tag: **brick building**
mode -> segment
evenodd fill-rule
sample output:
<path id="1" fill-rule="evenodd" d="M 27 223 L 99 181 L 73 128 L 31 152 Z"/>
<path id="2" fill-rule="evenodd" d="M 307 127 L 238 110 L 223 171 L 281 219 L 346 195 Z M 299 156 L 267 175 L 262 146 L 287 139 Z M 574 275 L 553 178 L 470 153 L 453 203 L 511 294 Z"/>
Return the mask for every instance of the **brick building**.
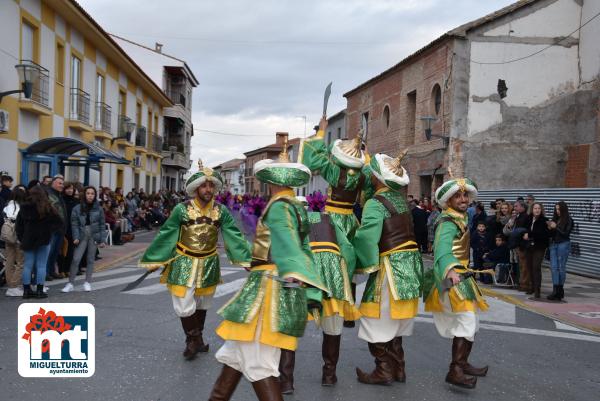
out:
<path id="1" fill-rule="evenodd" d="M 464 174 L 474 179 L 482 189 L 572 187 L 600 186 L 600 120 L 598 111 L 600 103 L 600 51 L 596 39 L 600 33 L 600 24 L 591 20 L 600 10 L 600 2 L 564 0 L 523 0 L 448 32 L 385 71 L 346 93 L 348 137 L 353 137 L 363 128 L 370 153 L 383 152 L 393 155 L 404 149 L 409 150 L 404 164 L 411 176 L 408 193 L 418 196 L 431 194 L 447 175 L 448 166 L 458 174 Z M 432 136 L 428 141 L 425 132 L 430 122 Z"/>

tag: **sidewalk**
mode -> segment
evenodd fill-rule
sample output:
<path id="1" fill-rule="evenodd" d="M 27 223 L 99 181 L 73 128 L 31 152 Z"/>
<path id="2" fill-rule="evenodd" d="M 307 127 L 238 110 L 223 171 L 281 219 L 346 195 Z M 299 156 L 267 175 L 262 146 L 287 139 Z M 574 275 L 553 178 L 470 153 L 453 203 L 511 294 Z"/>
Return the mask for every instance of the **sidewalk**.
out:
<path id="1" fill-rule="evenodd" d="M 534 312 L 539 313 L 553 319 L 582 329 L 600 333 L 600 280 L 591 278 L 568 274 L 564 287 L 565 293 L 565 298 L 563 302 L 548 301 L 545 297 L 552 292 L 552 283 L 549 269 L 542 268 L 542 279 L 541 298 L 535 301 L 531 295 L 527 295 L 514 289 L 481 285 L 482 290 L 486 295 L 497 298 Z"/>
<path id="2" fill-rule="evenodd" d="M 538 313 L 565 324 L 577 327 L 583 330 L 600 333 L 600 280 L 571 274 L 567 274 L 566 282 L 564 287 L 565 293 L 565 298 L 563 302 L 548 301 L 545 297 L 552 292 L 552 283 L 549 269 L 542 267 L 542 278 L 541 299 L 533 300 L 531 296 L 513 289 L 478 283 L 484 294 L 504 301 L 533 312 Z M 433 258 L 429 255 L 423 255 L 424 263 L 433 263 Z"/>
<path id="3" fill-rule="evenodd" d="M 100 256 L 103 258 L 95 263 L 94 271 L 103 271 L 115 267 L 136 256 L 139 258 L 146 249 L 158 231 L 155 230 L 151 231 L 145 231 L 135 232 L 135 239 L 131 242 L 119 246 L 113 245 L 100 249 Z"/>

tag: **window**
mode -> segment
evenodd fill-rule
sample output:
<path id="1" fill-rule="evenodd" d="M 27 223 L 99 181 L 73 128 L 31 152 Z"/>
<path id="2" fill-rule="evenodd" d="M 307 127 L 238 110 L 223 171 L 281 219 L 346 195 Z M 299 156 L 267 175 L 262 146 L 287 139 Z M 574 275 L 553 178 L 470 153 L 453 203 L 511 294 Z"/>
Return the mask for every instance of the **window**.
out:
<path id="1" fill-rule="evenodd" d="M 337 130 L 337 139 L 341 139 L 341 127 L 338 127 Z"/>
<path id="2" fill-rule="evenodd" d="M 141 103 L 137 103 L 136 106 L 136 120 L 135 120 L 138 127 L 142 126 L 141 125 L 142 106 Z"/>
<path id="3" fill-rule="evenodd" d="M 57 83 L 64 84 L 64 78 L 65 56 L 65 50 L 63 44 L 57 42 L 56 51 L 55 78 Z"/>
<path id="4" fill-rule="evenodd" d="M 36 39 L 37 30 L 35 27 L 24 21 L 23 20 L 21 31 L 21 60 L 30 60 L 35 62 L 37 58 Z"/>
<path id="5" fill-rule="evenodd" d="M 119 97 L 118 106 L 119 114 L 123 116 L 127 115 L 126 114 L 126 93 L 123 91 L 119 91 Z"/>
<path id="6" fill-rule="evenodd" d="M 388 105 L 387 104 L 384 108 L 382 117 L 383 119 L 384 125 L 386 129 L 389 128 L 390 122 L 390 109 Z"/>
<path id="7" fill-rule="evenodd" d="M 361 128 L 363 135 L 363 140 L 367 138 L 368 132 L 368 124 L 369 114 L 370 113 L 366 112 L 362 114 L 361 119 Z"/>
<path id="8" fill-rule="evenodd" d="M 71 65 L 71 88 L 75 89 L 79 89 L 80 85 L 81 69 L 81 63 L 80 59 L 75 56 L 72 56 Z"/>
<path id="9" fill-rule="evenodd" d="M 96 102 L 100 103 L 105 101 L 104 100 L 104 78 L 101 74 L 97 74 L 96 87 Z"/>
<path id="10" fill-rule="evenodd" d="M 331 142 L 331 131 L 328 131 L 327 138 L 327 144 L 330 144 Z"/>
<path id="11" fill-rule="evenodd" d="M 438 116 L 440 111 L 442 99 L 441 89 L 439 85 L 437 84 L 433 87 L 432 91 L 431 100 L 431 110 L 434 112 L 435 116 Z"/>

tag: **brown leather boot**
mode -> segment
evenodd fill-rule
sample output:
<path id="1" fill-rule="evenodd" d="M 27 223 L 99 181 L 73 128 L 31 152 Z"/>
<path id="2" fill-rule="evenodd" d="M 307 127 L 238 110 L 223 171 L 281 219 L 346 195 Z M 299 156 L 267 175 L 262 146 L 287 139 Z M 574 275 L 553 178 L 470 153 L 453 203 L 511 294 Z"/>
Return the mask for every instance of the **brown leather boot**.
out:
<path id="1" fill-rule="evenodd" d="M 388 352 L 388 343 L 368 343 L 370 353 L 375 357 L 375 370 L 368 374 L 357 368 L 356 369 L 358 381 L 367 384 L 390 385 L 393 383 L 394 379 L 393 368 L 394 362 Z"/>
<path id="2" fill-rule="evenodd" d="M 322 351 L 322 355 L 324 362 L 322 373 L 322 386 L 331 386 L 337 383 L 336 368 L 339 357 L 341 335 L 328 335 L 323 333 Z"/>
<path id="3" fill-rule="evenodd" d="M 393 369 L 394 371 L 394 379 L 398 382 L 404 383 L 406 380 L 404 353 L 402 346 L 402 337 L 396 337 L 388 343 L 388 352 L 392 359 L 394 363 Z"/>
<path id="4" fill-rule="evenodd" d="M 448 383 L 461 387 L 471 389 L 475 388 L 477 380 L 477 377 L 466 376 L 462 368 L 463 361 L 466 360 L 466 356 L 467 348 L 466 339 L 460 337 L 456 337 L 453 339 L 452 352 L 452 361 L 450 365 L 448 373 L 445 380 Z"/>
<path id="5" fill-rule="evenodd" d="M 356 283 L 353 282 L 349 285 L 351 285 L 351 291 L 354 302 L 356 302 Z M 350 328 L 354 328 L 355 326 L 355 321 L 350 321 L 352 320 L 347 321 L 345 320 L 343 324 L 343 327 Z"/>
<path id="6" fill-rule="evenodd" d="M 279 383 L 281 391 L 281 394 L 292 394 L 294 391 L 294 376 L 293 376 L 295 364 L 295 351 L 281 349 L 281 354 L 279 368 L 280 375 L 279 379 Z"/>
<path id="7" fill-rule="evenodd" d="M 197 309 L 195 313 L 198 322 L 198 326 L 200 330 L 199 343 L 199 352 L 203 353 L 208 352 L 209 348 L 209 344 L 205 344 L 203 338 L 203 332 L 206 318 L 207 310 L 201 309 Z"/>
<path id="8" fill-rule="evenodd" d="M 201 351 L 202 343 L 201 331 L 198 325 L 198 321 L 195 314 L 188 317 L 180 317 L 181 321 L 184 332 L 186 335 L 186 347 L 183 352 L 183 356 L 188 360 L 194 359 L 197 353 Z"/>
<path id="9" fill-rule="evenodd" d="M 468 359 L 469 355 L 470 355 L 473 344 L 473 342 L 465 339 L 467 343 L 466 347 L 467 347 L 466 355 L 462 365 L 462 369 L 465 374 L 473 376 L 477 376 L 482 377 L 486 376 L 488 370 L 488 366 L 486 366 L 479 368 L 473 366 L 469 364 Z"/>
<path id="10" fill-rule="evenodd" d="M 259 401 L 283 401 L 282 392 L 280 388 L 280 382 L 274 377 L 269 377 L 252 383 L 254 390 Z"/>
<path id="11" fill-rule="evenodd" d="M 224 364 L 222 371 L 220 375 L 214 385 L 210 396 L 209 401 L 229 401 L 239 382 L 241 378 L 242 373 L 236 370 L 229 366 Z"/>

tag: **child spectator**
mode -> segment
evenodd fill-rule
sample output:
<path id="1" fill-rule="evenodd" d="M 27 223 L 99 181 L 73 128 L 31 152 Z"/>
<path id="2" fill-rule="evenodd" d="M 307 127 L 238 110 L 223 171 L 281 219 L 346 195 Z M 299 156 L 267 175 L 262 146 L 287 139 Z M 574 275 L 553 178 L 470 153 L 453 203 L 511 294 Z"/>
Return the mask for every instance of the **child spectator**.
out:
<path id="1" fill-rule="evenodd" d="M 486 226 L 485 222 L 479 222 L 476 227 L 475 231 L 472 235 L 470 244 L 473 251 L 473 255 L 474 267 L 475 270 L 483 270 L 483 258 L 485 254 L 489 251 L 488 243 L 488 239 L 486 231 Z"/>
<path id="2" fill-rule="evenodd" d="M 484 267 L 489 263 L 490 268 L 495 268 L 496 265 L 500 264 L 501 266 L 499 273 L 498 281 L 502 282 L 506 282 L 506 276 L 508 272 L 508 266 L 510 263 L 510 251 L 506 241 L 506 237 L 502 234 L 497 234 L 495 237 L 495 248 L 488 253 L 484 254 Z"/>

